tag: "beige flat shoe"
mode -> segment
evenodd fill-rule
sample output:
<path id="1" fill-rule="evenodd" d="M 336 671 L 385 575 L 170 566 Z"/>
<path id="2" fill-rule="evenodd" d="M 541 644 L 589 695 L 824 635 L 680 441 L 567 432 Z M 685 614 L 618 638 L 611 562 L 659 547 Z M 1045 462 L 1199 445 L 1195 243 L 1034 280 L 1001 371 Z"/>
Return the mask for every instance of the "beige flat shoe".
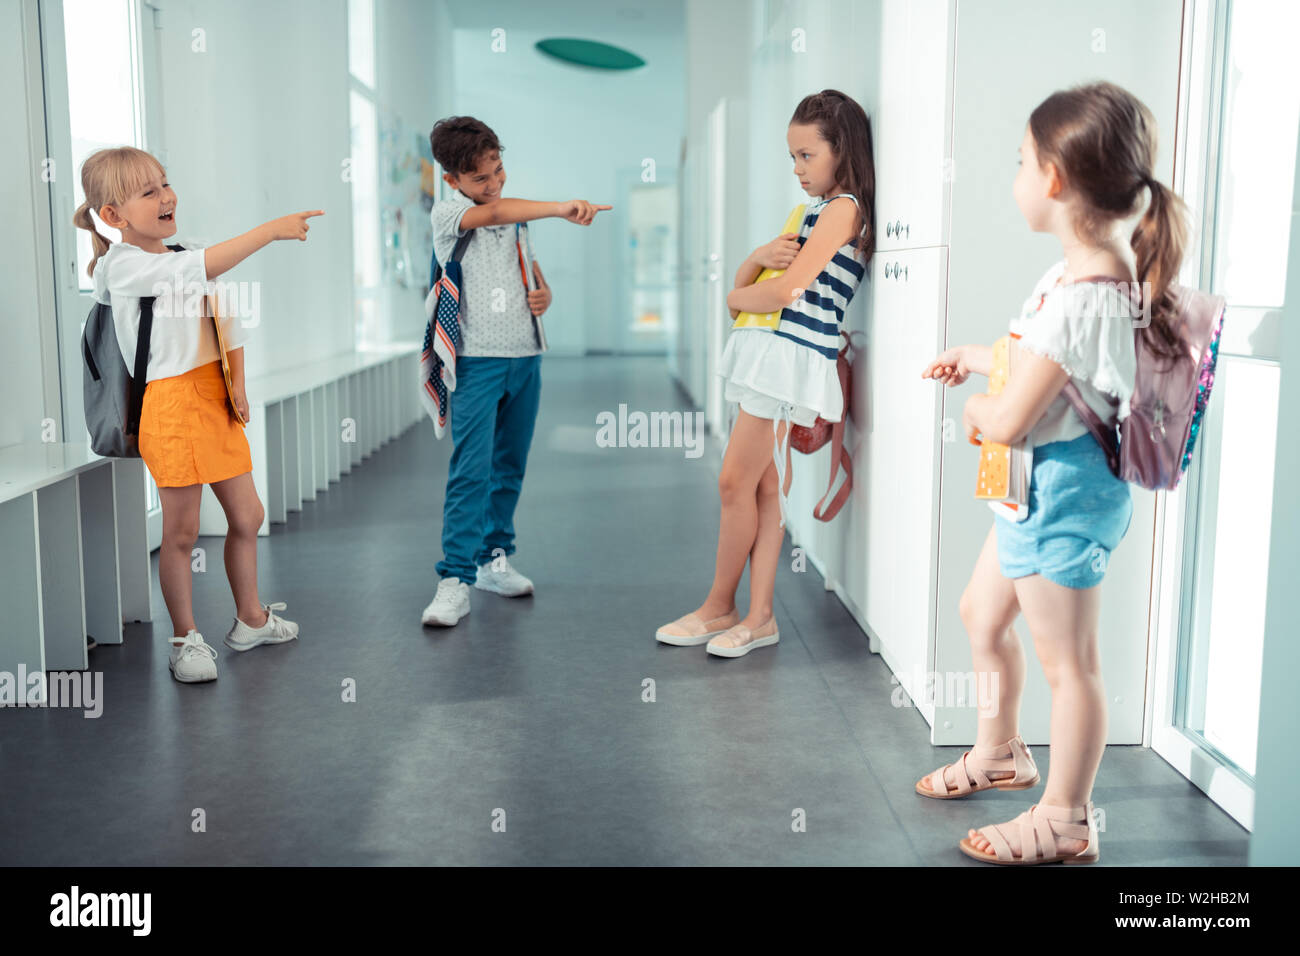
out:
<path id="1" fill-rule="evenodd" d="M 738 612 L 734 609 L 726 615 L 705 622 L 694 613 L 688 614 L 669 624 L 659 628 L 656 634 L 656 640 L 662 643 L 677 646 L 694 646 L 707 643 L 713 638 L 739 622 Z"/>
<path id="2" fill-rule="evenodd" d="M 754 631 L 741 624 L 737 624 L 708 642 L 706 650 L 711 655 L 733 658 L 743 656 L 753 649 L 777 643 L 779 639 L 779 631 L 773 617 L 768 622 Z"/>

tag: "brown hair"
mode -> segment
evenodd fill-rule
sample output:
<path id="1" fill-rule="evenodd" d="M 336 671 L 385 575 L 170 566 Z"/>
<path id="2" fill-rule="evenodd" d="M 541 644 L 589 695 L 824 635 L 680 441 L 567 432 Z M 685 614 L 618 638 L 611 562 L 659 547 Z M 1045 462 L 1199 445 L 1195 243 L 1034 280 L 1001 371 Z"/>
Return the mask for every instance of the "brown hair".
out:
<path id="1" fill-rule="evenodd" d="M 1186 207 L 1179 196 L 1152 177 L 1158 141 L 1156 125 L 1150 110 L 1131 93 L 1112 83 L 1100 82 L 1053 93 L 1034 110 L 1029 121 L 1040 167 L 1049 162 L 1055 164 L 1066 188 L 1076 191 L 1080 201 L 1075 228 L 1086 242 L 1102 242 L 1115 221 L 1129 218 L 1138 211 L 1143 193 L 1149 189 L 1151 198 L 1131 237 L 1139 283 L 1150 283 L 1151 324 L 1142 330 L 1154 352 L 1169 358 L 1177 352 L 1179 340 L 1172 324 L 1177 312 L 1169 288 L 1178 272 L 1188 241 Z"/>
<path id="2" fill-rule="evenodd" d="M 81 173 L 82 188 L 85 200 L 77 209 L 73 218 L 73 224 L 91 233 L 93 252 L 87 271 L 92 277 L 97 260 L 109 249 L 110 241 L 96 230 L 91 214 L 92 208 L 96 212 L 106 205 L 119 206 L 127 201 L 147 184 L 154 173 L 166 177 L 162 165 L 148 152 L 129 146 L 97 150 L 83 162 Z"/>
<path id="3" fill-rule="evenodd" d="M 874 251 L 874 192 L 875 182 L 871 123 L 864 110 L 856 101 L 837 90 L 827 89 L 802 99 L 791 116 L 790 124 L 815 125 L 822 139 L 826 141 L 837 159 L 834 175 L 836 183 L 844 192 L 853 194 L 859 201 L 854 243 L 869 263 Z"/>
<path id="4" fill-rule="evenodd" d="M 437 121 L 430 134 L 430 143 L 434 158 L 445 171 L 455 176 L 475 172 L 480 156 L 491 151 L 504 152 L 496 135 L 487 125 L 472 117 L 464 116 L 453 116 Z"/>

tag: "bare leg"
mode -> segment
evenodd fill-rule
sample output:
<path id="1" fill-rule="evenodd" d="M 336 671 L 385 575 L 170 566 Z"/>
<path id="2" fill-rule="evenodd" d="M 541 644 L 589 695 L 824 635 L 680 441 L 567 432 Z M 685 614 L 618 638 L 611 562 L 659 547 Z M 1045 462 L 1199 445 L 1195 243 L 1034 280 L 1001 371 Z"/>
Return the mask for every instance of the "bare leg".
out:
<path id="1" fill-rule="evenodd" d="M 758 528 L 750 559 L 750 602 L 749 613 L 740 623 L 753 630 L 761 628 L 772 616 L 776 572 L 785 535 L 781 520 L 777 471 L 774 463 L 769 462 L 757 489 L 757 506 Z"/>
<path id="2" fill-rule="evenodd" d="M 1015 580 L 1016 592 L 1052 693 L 1050 770 L 1041 805 L 1076 808 L 1088 803 L 1105 746 L 1108 716 L 1100 668 L 1098 641 L 1100 586 L 1080 590 L 1062 586 L 1036 575 Z M 1085 848 L 1085 841 L 1056 839 L 1064 852 L 1079 852 Z M 978 849 L 994 855 L 986 840 L 972 829 L 971 842 Z M 1020 854 L 1018 833 L 1008 840 L 1014 853 Z"/>
<path id="3" fill-rule="evenodd" d="M 990 700 L 978 700 L 977 746 L 992 748 L 1002 744 L 1018 734 L 1018 718 L 1025 673 L 1025 656 L 1020 641 L 1011 626 L 1020 610 L 1015 583 L 1002 575 L 997 557 L 995 525 L 987 535 L 968 584 L 960 599 L 959 610 L 970 639 L 977 688 L 990 690 Z M 943 776 L 949 787 L 955 787 L 957 770 L 950 767 Z M 1014 777 L 1014 770 L 986 772 L 990 779 Z M 931 790 L 928 779 L 921 786 Z"/>
<path id="4" fill-rule="evenodd" d="M 264 509 L 257 495 L 251 472 L 211 484 L 212 489 L 226 514 L 228 525 L 224 554 L 226 571 L 235 600 L 237 618 L 252 628 L 262 627 L 269 617 L 259 598 L 257 582 L 257 536 L 264 517 Z"/>
<path id="5" fill-rule="evenodd" d="M 191 629 L 197 630 L 193 616 L 192 597 L 192 551 L 198 535 L 201 484 L 180 487 L 162 487 L 158 488 L 163 514 L 163 533 L 159 556 L 159 573 L 160 585 L 172 624 L 175 638 L 183 639 Z"/>
<path id="6" fill-rule="evenodd" d="M 754 547 L 758 531 L 758 485 L 768 466 L 772 464 L 773 437 L 771 420 L 753 417 L 742 409 L 738 414 L 727 448 L 718 482 L 721 511 L 715 575 L 710 592 L 704 603 L 695 613 L 705 621 L 725 615 L 735 607 L 735 594 L 746 563 Z"/>

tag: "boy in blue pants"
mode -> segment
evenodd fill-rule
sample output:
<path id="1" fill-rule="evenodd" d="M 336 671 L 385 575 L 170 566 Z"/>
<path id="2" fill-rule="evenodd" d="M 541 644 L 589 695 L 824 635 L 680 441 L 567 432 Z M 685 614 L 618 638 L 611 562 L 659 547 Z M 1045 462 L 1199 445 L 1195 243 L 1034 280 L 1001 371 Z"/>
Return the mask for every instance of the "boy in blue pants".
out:
<path id="1" fill-rule="evenodd" d="M 539 404 L 542 339 L 535 323 L 551 302 L 550 291 L 535 261 L 536 291 L 525 289 L 514 224 L 552 216 L 588 226 L 598 211 L 612 208 L 583 201 L 540 202 L 502 197 L 505 175 L 500 144 L 490 127 L 471 117 L 452 117 L 438 121 L 430 134 L 432 151 L 454 193 L 452 198 L 435 204 L 432 211 L 434 251 L 439 262 L 446 264 L 458 239 L 471 229 L 477 231 L 463 251 L 459 317 L 461 338 L 456 360 L 456 388 L 447 395 L 453 447 L 445 496 L 442 541 L 444 558 L 435 567 L 440 579 L 436 594 L 421 616 L 425 625 L 453 626 L 470 610 L 468 584 L 509 597 L 533 593 L 533 583 L 513 568 L 507 558 L 515 552 L 513 516 L 519 498 Z"/>

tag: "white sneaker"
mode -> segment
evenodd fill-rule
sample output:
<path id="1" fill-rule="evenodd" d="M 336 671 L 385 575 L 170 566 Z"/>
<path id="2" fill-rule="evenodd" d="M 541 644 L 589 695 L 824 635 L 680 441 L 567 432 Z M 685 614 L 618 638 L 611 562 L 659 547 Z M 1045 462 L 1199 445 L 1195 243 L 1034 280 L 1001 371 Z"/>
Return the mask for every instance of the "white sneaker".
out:
<path id="1" fill-rule="evenodd" d="M 446 626 L 453 626 L 470 611 L 469 590 L 468 586 L 457 578 L 443 578 L 439 582 L 436 594 L 431 602 L 423 611 L 422 620 L 423 625 Z"/>
<path id="2" fill-rule="evenodd" d="M 511 566 L 508 560 L 503 556 L 477 568 L 475 587 L 510 597 L 522 596 L 533 593 L 533 583 Z"/>
<path id="3" fill-rule="evenodd" d="M 187 634 L 182 645 L 172 644 L 169 656 L 169 668 L 174 678 L 181 682 L 203 682 L 217 679 L 217 670 L 215 664 L 218 652 L 205 642 L 201 634 L 192 628 Z"/>
<path id="4" fill-rule="evenodd" d="M 286 608 L 284 601 L 263 606 L 268 614 L 266 623 L 258 628 L 250 627 L 236 617 L 235 622 L 224 641 L 226 645 L 237 651 L 246 651 L 262 644 L 277 644 L 297 639 L 299 628 L 296 623 L 278 617 L 274 612 Z"/>

